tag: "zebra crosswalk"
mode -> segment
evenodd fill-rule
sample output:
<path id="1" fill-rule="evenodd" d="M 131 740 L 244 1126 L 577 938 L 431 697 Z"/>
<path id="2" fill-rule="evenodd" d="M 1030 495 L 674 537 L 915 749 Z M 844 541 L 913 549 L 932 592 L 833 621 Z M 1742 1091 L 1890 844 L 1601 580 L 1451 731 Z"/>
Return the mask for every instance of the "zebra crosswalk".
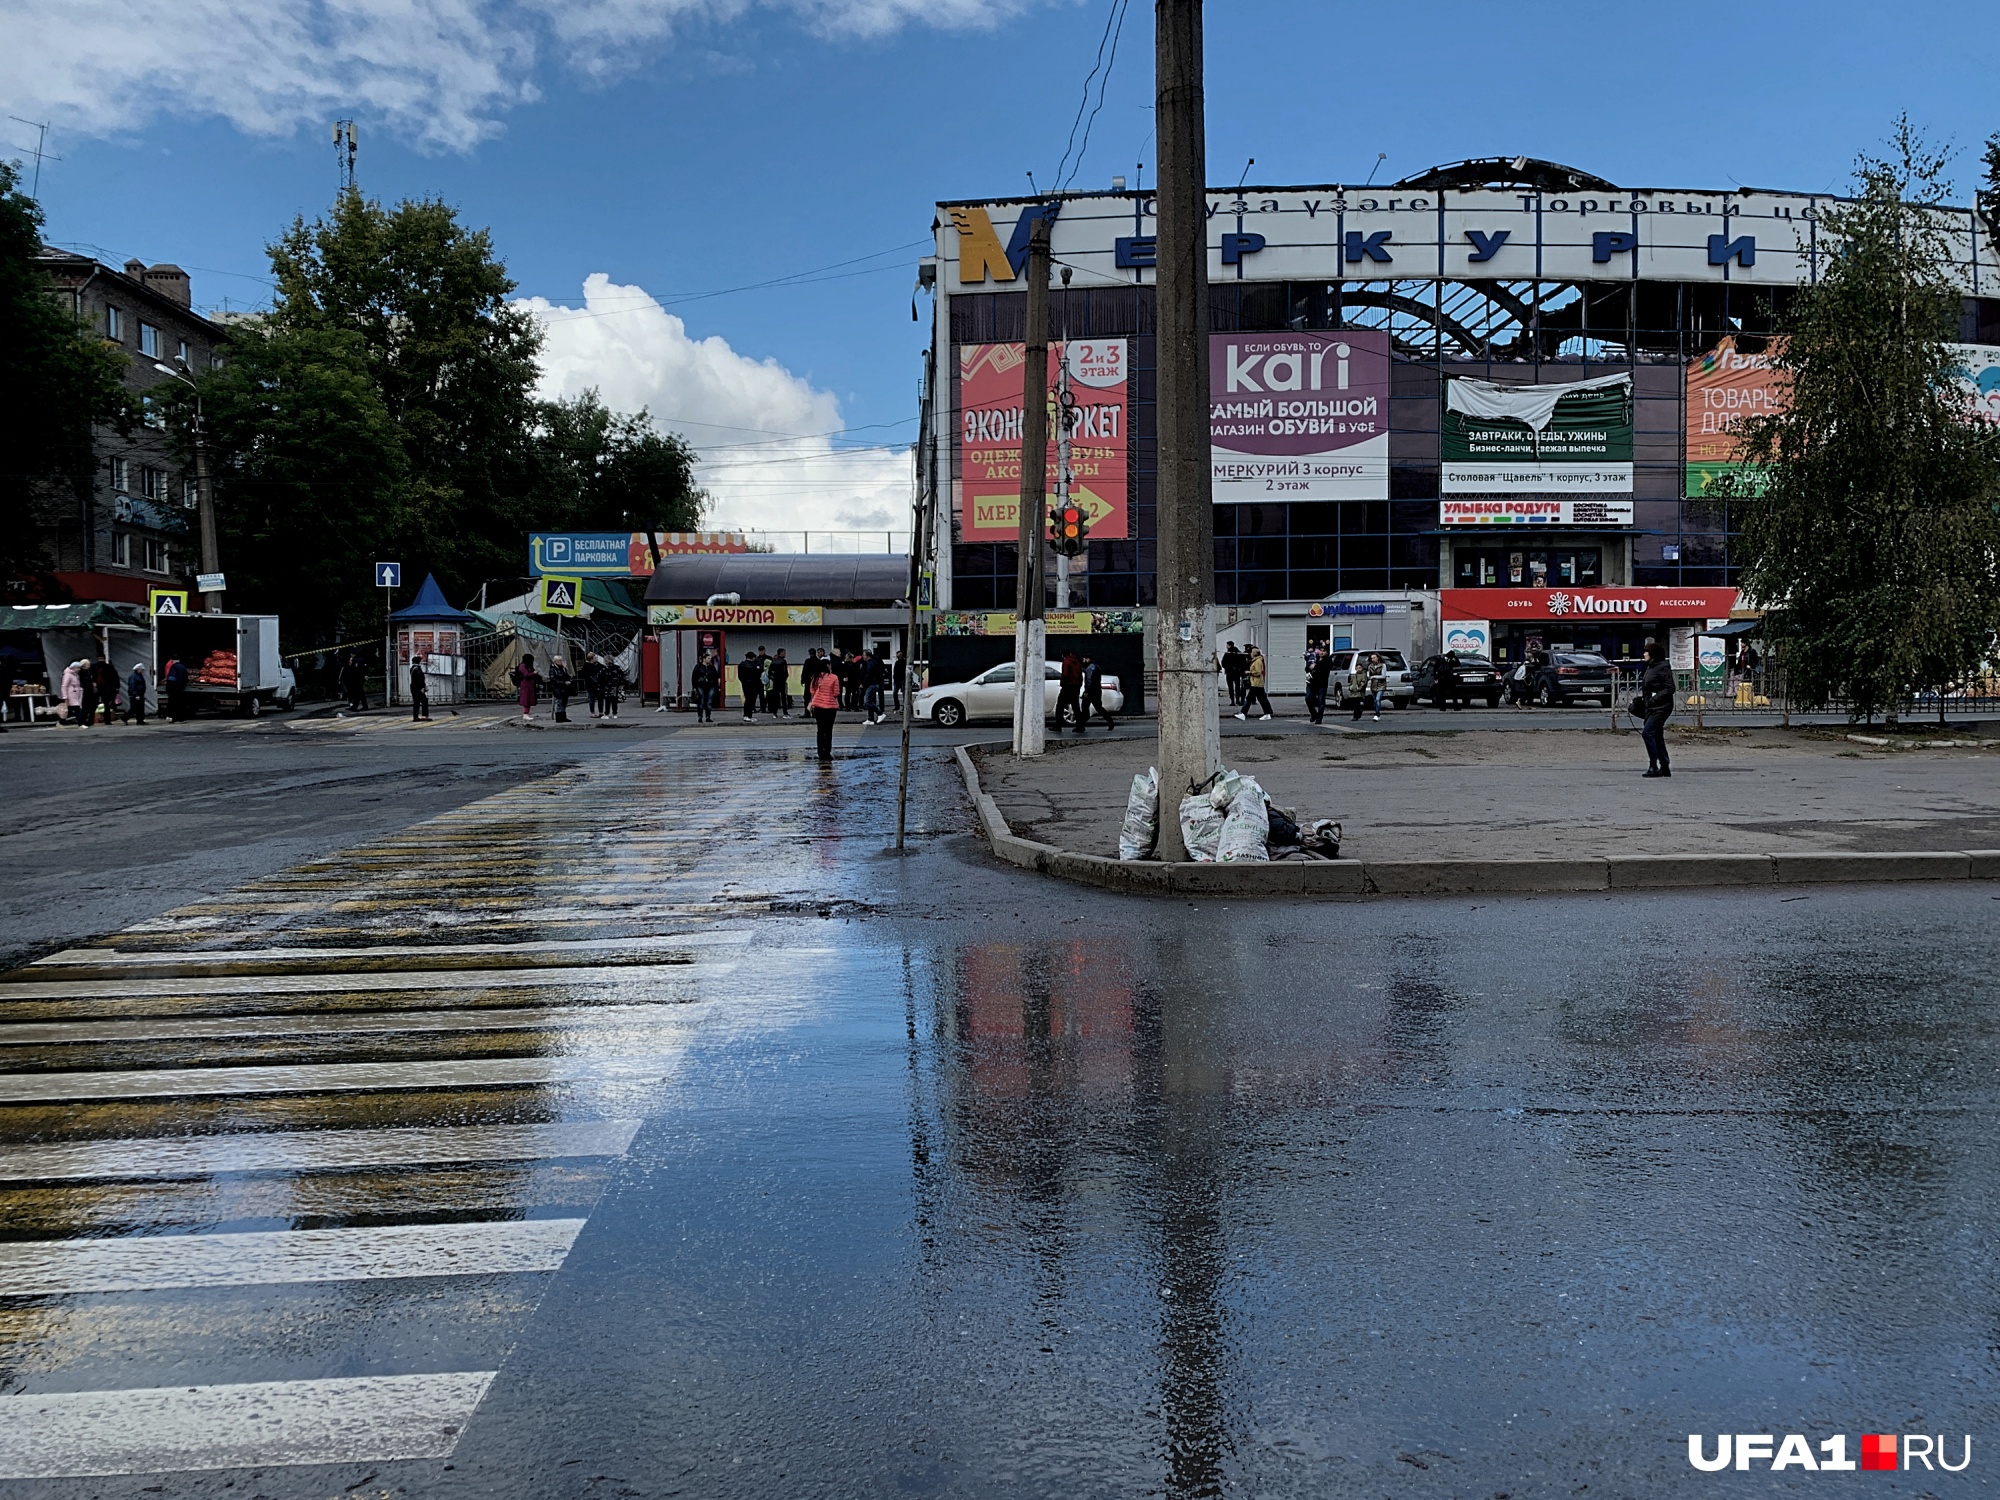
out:
<path id="1" fill-rule="evenodd" d="M 783 803 L 769 778 L 684 778 L 671 828 L 634 825 L 626 779 L 595 765 L 508 790 L 359 848 L 303 864 L 0 977 L 0 1481 L 448 1458 L 675 1069 L 767 901 L 729 898 L 726 831 Z"/>

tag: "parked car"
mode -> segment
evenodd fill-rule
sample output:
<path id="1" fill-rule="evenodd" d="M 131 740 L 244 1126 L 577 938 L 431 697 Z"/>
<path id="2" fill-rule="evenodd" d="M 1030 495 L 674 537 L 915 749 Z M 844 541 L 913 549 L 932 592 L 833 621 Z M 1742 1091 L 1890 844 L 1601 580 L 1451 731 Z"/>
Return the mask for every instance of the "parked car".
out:
<path id="1" fill-rule="evenodd" d="M 1374 651 L 1337 650 L 1332 653 L 1329 693 L 1329 704 L 1349 708 L 1360 695 L 1359 685 L 1351 694 L 1347 688 L 1357 660 L 1365 666 L 1367 657 L 1372 654 L 1382 657 L 1387 683 L 1385 696 L 1395 708 L 1408 708 L 1414 700 L 1415 690 L 1407 661 L 1400 651 L 1383 649 Z"/>
<path id="2" fill-rule="evenodd" d="M 944 728 L 954 728 L 970 720 L 979 719 L 1012 721 L 1016 665 L 1009 662 L 992 667 L 967 681 L 926 686 L 915 695 L 914 714 Z M 1045 714 L 1053 718 L 1060 691 L 1060 661 L 1046 663 Z M 1124 703 L 1118 677 L 1106 673 L 1102 678 L 1104 708 L 1114 715 L 1122 714 Z"/>
<path id="3" fill-rule="evenodd" d="M 1482 656 L 1461 652 L 1456 654 L 1460 694 L 1469 699 L 1482 697 L 1489 707 L 1498 707 L 1502 696 L 1502 673 L 1490 660 Z M 1437 683 L 1437 672 L 1442 656 L 1432 656 L 1424 660 L 1412 676 L 1415 701 L 1429 700 L 1434 706 L 1442 706 Z"/>
<path id="4" fill-rule="evenodd" d="M 1600 655 L 1592 653 L 1557 653 L 1533 671 L 1524 663 L 1510 674 L 1506 688 L 1507 700 L 1514 703 L 1530 702 L 1543 707 L 1566 706 L 1577 699 L 1591 699 L 1608 707 L 1614 690 L 1614 673 L 1610 663 Z"/>

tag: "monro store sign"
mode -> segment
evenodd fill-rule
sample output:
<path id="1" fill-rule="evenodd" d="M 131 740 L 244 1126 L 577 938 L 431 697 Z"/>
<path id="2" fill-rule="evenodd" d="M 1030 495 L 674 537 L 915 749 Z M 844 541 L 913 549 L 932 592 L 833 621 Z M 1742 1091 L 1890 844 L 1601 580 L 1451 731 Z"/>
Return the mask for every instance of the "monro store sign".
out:
<path id="1" fill-rule="evenodd" d="M 1691 589 L 1633 587 L 1584 589 L 1450 589 L 1442 591 L 1442 607 L 1445 618 L 1504 620 L 1562 620 L 1611 618 L 1677 620 L 1727 618 L 1736 606 L 1739 591 L 1731 588 Z"/>

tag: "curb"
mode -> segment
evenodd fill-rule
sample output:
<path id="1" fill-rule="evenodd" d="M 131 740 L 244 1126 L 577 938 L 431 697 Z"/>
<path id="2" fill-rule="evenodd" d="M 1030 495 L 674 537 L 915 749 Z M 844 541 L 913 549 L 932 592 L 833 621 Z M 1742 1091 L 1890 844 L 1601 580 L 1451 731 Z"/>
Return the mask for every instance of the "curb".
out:
<path id="1" fill-rule="evenodd" d="M 1014 835 L 993 799 L 983 789 L 967 745 L 953 749 L 983 833 L 996 856 L 1021 868 L 1114 891 L 1142 894 L 1264 896 L 1511 894 L 1899 881 L 2000 880 L 2000 850 L 1913 852 L 1785 852 L 1762 855 L 1634 855 L 1560 859 L 1372 861 L 1293 861 L 1242 863 L 1128 861 L 1069 851 Z"/>

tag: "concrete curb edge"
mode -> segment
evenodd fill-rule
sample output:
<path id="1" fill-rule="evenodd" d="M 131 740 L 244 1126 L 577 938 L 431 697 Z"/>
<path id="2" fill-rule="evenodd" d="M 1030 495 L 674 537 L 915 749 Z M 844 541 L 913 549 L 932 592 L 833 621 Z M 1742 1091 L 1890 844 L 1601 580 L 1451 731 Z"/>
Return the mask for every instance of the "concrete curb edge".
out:
<path id="1" fill-rule="evenodd" d="M 1245 864 L 1134 862 L 1068 851 L 1015 835 L 990 795 L 984 792 L 967 744 L 953 749 L 983 833 L 996 856 L 1023 869 L 1121 892 L 1250 896 L 1508 894 L 1927 880 L 2000 880 L 2000 851 L 1785 852 L 1760 855 L 1632 855 L 1566 859 L 1365 861 L 1289 861 Z"/>

